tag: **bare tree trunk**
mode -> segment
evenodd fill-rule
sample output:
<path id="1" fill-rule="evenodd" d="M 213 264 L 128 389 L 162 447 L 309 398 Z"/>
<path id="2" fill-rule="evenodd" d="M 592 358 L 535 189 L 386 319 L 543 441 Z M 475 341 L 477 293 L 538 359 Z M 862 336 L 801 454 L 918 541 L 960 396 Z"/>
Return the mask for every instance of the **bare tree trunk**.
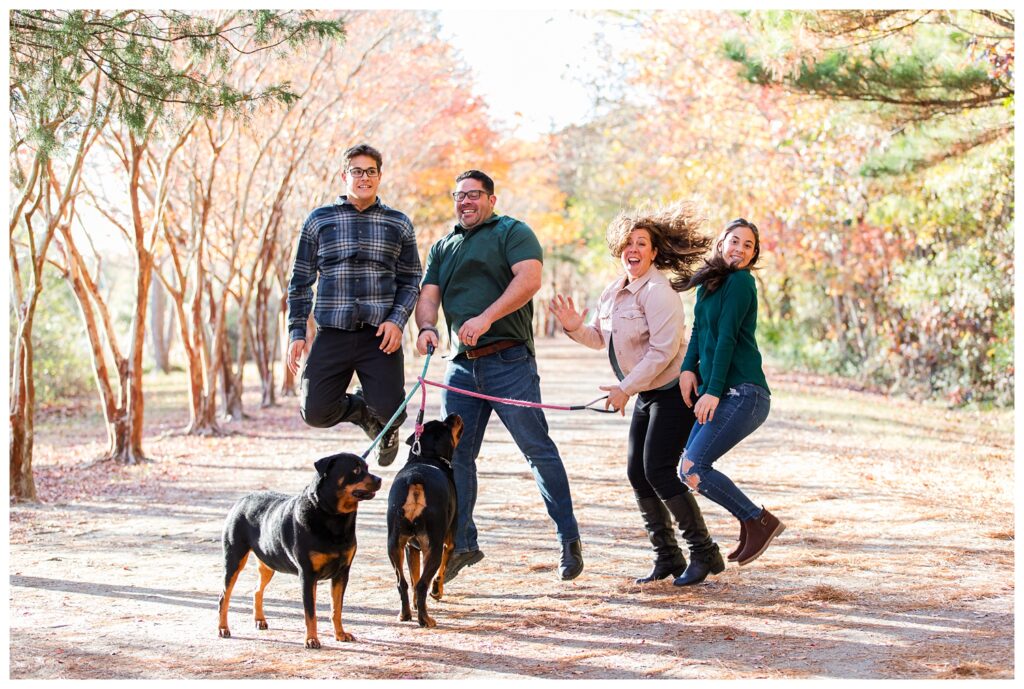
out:
<path id="1" fill-rule="evenodd" d="M 35 290 L 28 306 L 17 337 L 20 345 L 16 348 L 12 379 L 13 385 L 10 416 L 10 496 L 18 500 L 33 501 L 38 499 L 32 468 L 34 437 L 34 421 L 35 395 L 33 375 L 33 351 L 31 335 L 36 301 L 40 290 Z"/>
<path id="2" fill-rule="evenodd" d="M 278 340 L 281 344 L 280 348 L 282 359 L 286 358 L 290 342 L 290 336 L 288 331 L 287 320 L 288 313 L 287 308 L 287 291 L 284 291 L 280 299 L 280 305 L 277 318 L 277 322 Z M 280 391 L 280 395 L 285 398 L 293 397 L 297 396 L 296 385 L 297 381 L 295 376 L 284 361 L 283 366 L 282 383 Z"/>
<path id="3" fill-rule="evenodd" d="M 243 364 L 240 363 L 238 372 L 232 370 L 231 363 L 231 349 L 229 340 L 225 336 L 221 343 L 221 359 L 223 363 L 220 369 L 224 392 L 224 407 L 223 416 L 230 421 L 241 421 L 247 417 L 242 402 L 243 374 Z M 242 331 L 239 336 L 239 362 L 246 361 L 246 324 L 240 324 Z"/>
<path id="4" fill-rule="evenodd" d="M 276 401 L 274 381 L 274 364 L 277 339 L 276 334 L 276 328 L 269 328 L 270 320 L 269 305 L 271 285 L 270 280 L 264 280 L 258 284 L 255 305 L 255 332 L 253 336 L 254 354 L 260 377 L 261 393 L 261 409 L 276 405 Z"/>
<path id="5" fill-rule="evenodd" d="M 144 412 L 143 377 L 144 373 L 143 362 L 145 339 L 145 327 L 148 297 L 152 279 L 153 261 L 152 255 L 146 250 L 139 248 L 137 252 L 138 272 L 136 283 L 137 290 L 127 374 L 128 401 L 125 427 L 118 426 L 114 429 L 118 436 L 118 450 L 113 457 L 116 461 L 126 464 L 136 464 L 146 460 L 142 447 Z M 122 440 L 121 434 L 127 432 L 127 438 Z"/>
<path id="6" fill-rule="evenodd" d="M 170 373 L 169 349 L 171 329 L 168 322 L 167 293 L 164 287 L 158 281 L 153 286 L 150 297 L 149 335 L 152 347 L 152 355 L 155 367 L 164 373 Z"/>

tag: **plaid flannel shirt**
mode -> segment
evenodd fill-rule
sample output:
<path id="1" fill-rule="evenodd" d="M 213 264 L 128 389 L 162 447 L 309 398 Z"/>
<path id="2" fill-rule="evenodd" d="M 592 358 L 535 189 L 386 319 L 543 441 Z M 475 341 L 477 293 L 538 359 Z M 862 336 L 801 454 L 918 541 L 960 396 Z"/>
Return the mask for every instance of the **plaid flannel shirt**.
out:
<path id="1" fill-rule="evenodd" d="M 413 225 L 406 215 L 377 201 L 361 213 L 342 195 L 334 204 L 320 207 L 310 213 L 300 232 L 288 293 L 290 340 L 305 339 L 307 318 L 313 303 L 312 285 L 318 283 L 314 313 L 317 326 L 354 330 L 364 325 L 377 326 L 388 320 L 403 329 L 415 306 L 422 272 Z"/>

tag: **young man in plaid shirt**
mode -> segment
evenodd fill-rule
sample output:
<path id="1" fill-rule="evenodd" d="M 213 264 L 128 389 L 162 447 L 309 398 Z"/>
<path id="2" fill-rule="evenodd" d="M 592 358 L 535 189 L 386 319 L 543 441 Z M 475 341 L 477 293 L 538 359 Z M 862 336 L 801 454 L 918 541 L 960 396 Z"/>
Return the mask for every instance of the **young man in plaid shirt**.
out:
<path id="1" fill-rule="evenodd" d="M 401 343 L 403 330 L 416 304 L 422 272 L 413 225 L 406 215 L 383 204 L 376 195 L 382 176 L 382 156 L 375 148 L 362 143 L 345 151 L 343 177 L 347 193 L 331 204 L 312 210 L 301 230 L 288 291 L 290 344 L 286 363 L 295 374 L 305 347 L 307 319 L 313 302 L 313 284 L 318 284 L 313 314 L 318 330 L 301 376 L 300 411 L 307 425 L 324 428 L 344 421 L 359 425 L 372 440 L 404 400 L 404 363 Z M 403 412 L 377 445 L 378 464 L 390 465 L 397 454 L 399 429 L 406 416 Z M 362 389 L 347 393 L 354 372 L 358 375 Z"/>

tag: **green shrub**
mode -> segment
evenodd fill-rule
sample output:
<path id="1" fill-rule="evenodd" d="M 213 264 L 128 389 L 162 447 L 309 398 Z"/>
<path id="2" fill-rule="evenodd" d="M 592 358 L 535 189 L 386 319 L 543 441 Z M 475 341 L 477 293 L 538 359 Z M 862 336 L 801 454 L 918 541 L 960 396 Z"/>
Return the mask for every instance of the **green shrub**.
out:
<path id="1" fill-rule="evenodd" d="M 69 399 L 95 394 L 95 386 L 88 341 L 74 295 L 60 276 L 44 276 L 44 288 L 37 304 L 32 335 L 34 363 L 34 376 L 37 404 L 43 406 L 56 404 Z M 9 306 L 10 316 L 10 349 L 12 356 L 18 325 L 13 299 Z"/>

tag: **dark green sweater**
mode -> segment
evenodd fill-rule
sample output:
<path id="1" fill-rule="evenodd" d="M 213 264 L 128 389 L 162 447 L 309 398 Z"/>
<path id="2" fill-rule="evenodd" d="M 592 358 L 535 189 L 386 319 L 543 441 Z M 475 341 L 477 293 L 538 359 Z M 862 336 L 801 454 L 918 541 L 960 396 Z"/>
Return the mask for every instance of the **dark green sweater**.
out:
<path id="1" fill-rule="evenodd" d="M 710 295 L 706 295 L 704 284 L 697 288 L 694 323 L 686 354 L 680 370 L 698 372 L 702 382 L 698 392 L 721 398 L 726 389 L 744 383 L 753 383 L 768 389 L 755 336 L 757 305 L 756 284 L 749 270 L 739 270 L 727 276 L 722 285 Z"/>

